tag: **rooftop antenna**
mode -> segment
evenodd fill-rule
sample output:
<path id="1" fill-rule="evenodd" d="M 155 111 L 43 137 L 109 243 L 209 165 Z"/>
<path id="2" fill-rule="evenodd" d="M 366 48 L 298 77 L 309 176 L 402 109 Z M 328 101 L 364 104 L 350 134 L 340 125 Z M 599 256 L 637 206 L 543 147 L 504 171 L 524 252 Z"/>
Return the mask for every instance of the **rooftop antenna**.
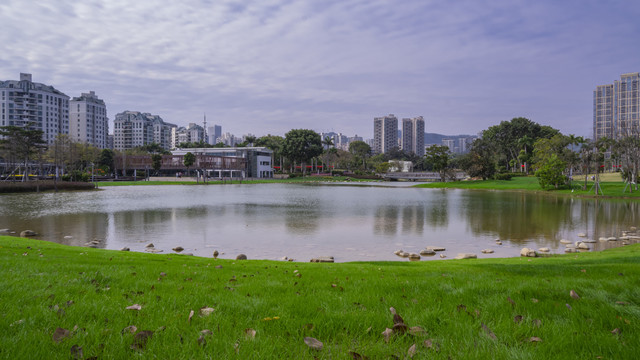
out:
<path id="1" fill-rule="evenodd" d="M 207 127 L 206 116 L 206 112 L 204 112 L 204 119 L 203 123 L 204 127 L 204 139 L 206 143 L 209 143 L 207 133 Z"/>

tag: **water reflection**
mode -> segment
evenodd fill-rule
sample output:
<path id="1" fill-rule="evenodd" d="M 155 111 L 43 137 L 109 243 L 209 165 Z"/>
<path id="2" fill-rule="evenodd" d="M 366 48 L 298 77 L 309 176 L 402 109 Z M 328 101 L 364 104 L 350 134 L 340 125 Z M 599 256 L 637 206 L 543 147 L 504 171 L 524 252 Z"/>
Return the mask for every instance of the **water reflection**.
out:
<path id="1" fill-rule="evenodd" d="M 400 247 L 416 252 L 427 245 L 442 245 L 452 252 L 477 252 L 484 248 L 494 248 L 496 256 L 516 256 L 522 246 L 549 247 L 555 252 L 564 252 L 564 245 L 559 243 L 560 239 L 579 240 L 576 233 L 583 232 L 591 239 L 621 235 L 623 231 L 640 224 L 640 202 L 561 198 L 533 194 L 475 191 L 396 188 L 309 186 L 272 184 L 257 186 L 163 187 L 127 187 L 111 188 L 98 192 L 80 193 L 4 195 L 0 197 L 0 228 L 31 229 L 41 234 L 41 239 L 81 246 L 94 239 L 101 240 L 98 246 L 115 249 L 125 246 L 143 252 L 145 243 L 152 242 L 167 253 L 178 244 L 194 254 L 208 256 L 214 248 L 233 254 L 237 252 L 249 253 L 250 257 L 275 259 L 286 256 L 304 259 L 319 255 L 335 255 L 339 261 L 362 260 L 396 260 L 393 251 Z M 620 242 L 603 242 L 591 245 L 596 249 L 620 246 Z M 504 246 L 495 246 L 495 238 L 503 239 Z"/>

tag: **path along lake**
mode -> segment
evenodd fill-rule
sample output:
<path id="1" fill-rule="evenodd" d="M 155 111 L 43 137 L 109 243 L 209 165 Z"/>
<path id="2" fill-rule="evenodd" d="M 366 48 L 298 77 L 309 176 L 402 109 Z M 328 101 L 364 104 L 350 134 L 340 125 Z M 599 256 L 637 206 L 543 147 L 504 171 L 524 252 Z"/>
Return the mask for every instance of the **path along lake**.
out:
<path id="1" fill-rule="evenodd" d="M 620 246 L 622 241 L 597 241 L 602 237 L 620 237 L 623 232 L 640 225 L 640 202 L 631 200 L 579 199 L 518 192 L 412 188 L 409 183 L 399 183 L 395 186 L 316 184 L 277 184 L 258 184 L 194 186 L 131 186 L 105 187 L 99 191 L 0 195 L 0 227 L 18 231 L 29 229 L 40 234 L 36 238 L 70 245 L 83 246 L 94 239 L 99 241 L 97 247 L 109 249 L 128 247 L 133 251 L 145 251 L 145 245 L 153 243 L 157 249 L 169 254 L 176 245 L 195 255 L 211 257 L 214 249 L 221 253 L 221 258 L 233 258 L 242 252 L 250 259 L 280 259 L 286 257 L 305 262 L 316 256 L 334 256 L 337 262 L 384 260 L 408 261 L 393 254 L 397 249 L 417 253 L 429 245 L 445 247 L 447 259 L 461 252 L 477 253 L 479 257 L 517 257 L 524 246 L 532 248 L 549 247 L 552 253 L 564 253 L 565 247 L 559 240 L 595 239 L 595 243 L 587 244 L 594 250 Z M 493 254 L 482 254 L 481 249 L 493 249 Z M 422 260 L 441 259 L 435 255 Z M 577 237 L 578 233 L 586 233 L 586 238 Z M 502 240 L 502 245 L 497 245 L 496 239 Z"/>

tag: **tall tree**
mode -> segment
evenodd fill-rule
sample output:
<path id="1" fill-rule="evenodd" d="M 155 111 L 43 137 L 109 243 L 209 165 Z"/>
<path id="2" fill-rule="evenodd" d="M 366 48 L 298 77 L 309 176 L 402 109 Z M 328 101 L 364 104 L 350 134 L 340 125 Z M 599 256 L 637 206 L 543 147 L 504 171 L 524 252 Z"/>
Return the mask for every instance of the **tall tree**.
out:
<path id="1" fill-rule="evenodd" d="M 363 169 L 366 169 L 366 159 L 370 156 L 371 152 L 371 148 L 368 144 L 363 141 L 354 141 L 349 144 L 349 152 L 357 157 L 362 160 Z"/>
<path id="2" fill-rule="evenodd" d="M 306 162 L 323 153 L 321 136 L 313 130 L 301 129 L 293 129 L 286 133 L 283 145 L 283 152 L 284 156 L 293 161 L 300 162 L 304 173 L 306 170 Z"/>
<path id="3" fill-rule="evenodd" d="M 523 149 L 521 141 L 527 135 L 531 140 L 525 138 L 530 144 L 541 138 L 550 138 L 559 133 L 559 131 L 548 126 L 542 126 L 524 117 L 513 118 L 511 121 L 503 121 L 498 125 L 492 126 L 483 132 L 482 138 L 489 141 L 493 142 L 497 148 L 498 161 L 508 168 L 517 162 L 520 155 L 520 150 Z M 530 145 L 525 152 L 530 154 L 532 150 Z"/>
<path id="4" fill-rule="evenodd" d="M 450 157 L 449 152 L 449 147 L 445 146 L 433 145 L 426 149 L 425 160 L 430 165 L 433 170 L 439 173 L 442 182 L 446 181 L 446 174 L 448 169 Z"/>
<path id="5" fill-rule="evenodd" d="M 0 147 L 7 153 L 9 158 L 18 159 L 24 166 L 24 174 L 23 181 L 28 179 L 30 162 L 31 158 L 42 150 L 46 148 L 46 143 L 43 139 L 43 130 L 38 130 L 10 125 L 0 127 Z"/>
<path id="6" fill-rule="evenodd" d="M 162 166 L 162 155 L 158 154 L 154 154 L 151 156 L 152 164 L 152 168 L 155 170 L 156 174 L 158 173 Z"/>
<path id="7" fill-rule="evenodd" d="M 493 142 L 483 137 L 474 141 L 469 153 L 460 158 L 460 166 L 470 177 L 480 177 L 484 180 L 493 178 L 497 172 L 498 164 L 498 146 Z"/>
<path id="8" fill-rule="evenodd" d="M 196 158 L 194 154 L 190 152 L 188 152 L 184 155 L 183 159 L 183 163 L 184 165 L 187 169 L 187 176 L 189 176 L 189 169 L 195 162 Z"/>

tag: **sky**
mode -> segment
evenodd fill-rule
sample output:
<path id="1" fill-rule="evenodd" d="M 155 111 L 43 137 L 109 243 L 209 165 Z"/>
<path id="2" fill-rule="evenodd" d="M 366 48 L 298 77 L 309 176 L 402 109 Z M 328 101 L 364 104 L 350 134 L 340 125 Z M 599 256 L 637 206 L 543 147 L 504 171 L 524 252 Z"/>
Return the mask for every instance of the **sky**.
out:
<path id="1" fill-rule="evenodd" d="M 21 72 L 33 74 L 33 81 L 51 85 L 73 97 L 92 90 L 106 102 L 112 132 L 115 114 L 127 110 L 151 113 L 182 127 L 192 122 L 202 124 L 205 112 L 208 125 L 222 125 L 222 131 L 240 135 L 283 135 L 291 129 L 312 129 L 319 132 L 331 131 L 371 138 L 373 134 L 373 118 L 393 113 L 399 118 L 424 116 L 427 132 L 446 134 L 475 134 L 502 121 L 522 116 L 569 134 L 587 136 L 592 133 L 592 93 L 596 86 L 611 83 L 625 73 L 640 71 L 640 1 L 544 0 L 443 1 L 417 0 L 268 0 L 246 1 L 210 0 L 153 1 L 149 0 L 1 0 L 0 5 L 0 80 L 18 80 Z"/>

